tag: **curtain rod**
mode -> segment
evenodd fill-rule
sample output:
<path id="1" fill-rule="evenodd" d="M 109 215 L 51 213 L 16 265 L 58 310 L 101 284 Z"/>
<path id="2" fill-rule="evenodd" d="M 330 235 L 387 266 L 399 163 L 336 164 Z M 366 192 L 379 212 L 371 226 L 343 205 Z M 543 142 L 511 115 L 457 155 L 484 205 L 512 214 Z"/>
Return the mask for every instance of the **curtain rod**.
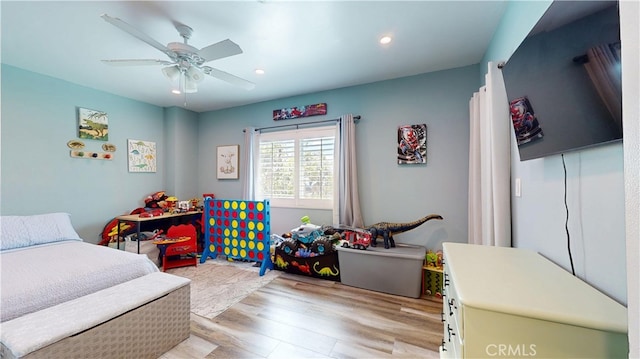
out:
<path id="1" fill-rule="evenodd" d="M 300 125 L 301 126 L 312 124 L 341 121 L 341 117 L 336 119 L 324 120 L 308 122 L 301 123 L 295 124 L 288 124 L 275 126 L 256 128 L 255 131 L 260 131 L 265 129 L 269 129 L 295 126 L 297 129 Z M 353 116 L 353 120 L 358 120 L 362 117 L 359 115 Z M 246 132 L 246 129 L 243 129 L 243 132 Z"/>

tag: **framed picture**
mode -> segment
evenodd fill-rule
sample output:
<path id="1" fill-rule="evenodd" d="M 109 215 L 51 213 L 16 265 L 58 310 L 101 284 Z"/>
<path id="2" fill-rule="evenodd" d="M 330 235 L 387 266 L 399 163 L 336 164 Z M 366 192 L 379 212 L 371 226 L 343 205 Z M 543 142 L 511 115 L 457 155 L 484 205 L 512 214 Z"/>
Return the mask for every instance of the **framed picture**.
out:
<path id="1" fill-rule="evenodd" d="M 156 172 L 156 143 L 154 142 L 140 140 L 128 139 L 128 162 L 129 172 Z"/>
<path id="2" fill-rule="evenodd" d="M 78 137 L 82 139 L 87 139 L 104 141 L 108 141 L 108 117 L 106 112 L 77 107 L 78 115 Z"/>
<path id="3" fill-rule="evenodd" d="M 239 164 L 239 145 L 222 145 L 217 147 L 217 153 L 216 157 L 217 161 L 216 165 L 217 171 L 217 179 L 239 179 L 239 172 L 238 168 Z"/>
<path id="4" fill-rule="evenodd" d="M 300 118 L 327 114 L 327 103 L 318 103 L 318 104 L 299 106 L 279 109 L 273 110 L 273 120 L 276 121 L 280 120 Z"/>
<path id="5" fill-rule="evenodd" d="M 426 164 L 427 156 L 427 129 L 426 124 L 419 124 L 415 125 L 403 125 L 398 127 L 397 136 L 398 143 L 397 150 L 397 158 L 398 164 Z"/>

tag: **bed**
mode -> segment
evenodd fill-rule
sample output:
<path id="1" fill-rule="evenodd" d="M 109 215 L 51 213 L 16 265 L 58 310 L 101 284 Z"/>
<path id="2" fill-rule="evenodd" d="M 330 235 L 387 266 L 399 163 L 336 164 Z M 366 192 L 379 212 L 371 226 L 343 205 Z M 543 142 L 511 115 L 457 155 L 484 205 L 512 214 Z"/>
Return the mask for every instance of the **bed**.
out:
<path id="1" fill-rule="evenodd" d="M 49 213 L 30 216 L 2 216 L 0 220 L 0 263 L 1 269 L 0 306 L 1 358 L 78 357 L 120 358 L 125 357 L 156 358 L 189 336 L 190 296 L 190 283 L 188 279 L 160 272 L 157 266 L 146 256 L 87 243 L 78 236 L 67 213 Z"/>

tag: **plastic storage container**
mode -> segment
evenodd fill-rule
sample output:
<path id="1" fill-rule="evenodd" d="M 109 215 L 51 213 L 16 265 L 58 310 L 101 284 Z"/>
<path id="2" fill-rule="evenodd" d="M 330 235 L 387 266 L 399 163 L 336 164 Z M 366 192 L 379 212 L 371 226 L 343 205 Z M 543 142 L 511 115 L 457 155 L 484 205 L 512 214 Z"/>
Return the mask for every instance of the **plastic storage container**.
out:
<path id="1" fill-rule="evenodd" d="M 346 285 L 397 295 L 415 298 L 421 297 L 421 273 L 426 251 L 425 247 L 396 243 L 396 247 L 385 249 L 381 244 L 377 247 L 370 247 L 365 250 L 337 247 L 340 272 L 341 282 Z"/>

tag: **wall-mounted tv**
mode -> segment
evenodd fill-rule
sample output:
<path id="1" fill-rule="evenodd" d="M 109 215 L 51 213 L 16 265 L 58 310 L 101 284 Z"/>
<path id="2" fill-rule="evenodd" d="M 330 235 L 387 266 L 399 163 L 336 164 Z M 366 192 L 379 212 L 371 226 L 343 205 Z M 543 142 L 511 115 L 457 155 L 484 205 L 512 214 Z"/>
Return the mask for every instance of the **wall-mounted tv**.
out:
<path id="1" fill-rule="evenodd" d="M 502 69 L 509 102 L 511 117 L 521 161 L 544 157 L 622 140 L 622 111 L 619 20 L 617 1 L 554 1 L 537 25 L 514 53 Z"/>

